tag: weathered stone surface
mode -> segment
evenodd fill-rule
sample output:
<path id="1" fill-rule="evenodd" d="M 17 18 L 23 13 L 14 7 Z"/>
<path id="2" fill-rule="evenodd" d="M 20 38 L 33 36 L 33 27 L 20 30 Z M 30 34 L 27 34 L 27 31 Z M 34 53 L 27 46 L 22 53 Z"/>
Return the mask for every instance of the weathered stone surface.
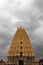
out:
<path id="1" fill-rule="evenodd" d="M 32 48 L 30 40 L 24 28 L 20 27 L 21 28 L 18 28 L 15 34 L 11 43 L 11 44 L 10 48 L 8 52 L 8 56 L 20 56 L 20 51 L 22 56 L 27 56 L 31 57 L 35 56 L 33 48 Z"/>

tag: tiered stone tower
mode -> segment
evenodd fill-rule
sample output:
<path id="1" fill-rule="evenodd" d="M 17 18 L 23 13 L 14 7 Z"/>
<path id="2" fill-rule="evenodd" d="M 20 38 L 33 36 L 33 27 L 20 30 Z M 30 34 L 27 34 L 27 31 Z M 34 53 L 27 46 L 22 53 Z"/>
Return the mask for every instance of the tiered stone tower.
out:
<path id="1" fill-rule="evenodd" d="M 18 28 L 15 34 L 11 43 L 11 45 L 8 52 L 8 57 L 7 55 L 8 59 L 8 62 L 14 63 L 16 65 L 33 65 L 31 63 L 34 61 L 35 57 L 34 51 L 31 45 L 30 39 L 29 38 L 24 28 L 20 27 L 21 28 Z"/>

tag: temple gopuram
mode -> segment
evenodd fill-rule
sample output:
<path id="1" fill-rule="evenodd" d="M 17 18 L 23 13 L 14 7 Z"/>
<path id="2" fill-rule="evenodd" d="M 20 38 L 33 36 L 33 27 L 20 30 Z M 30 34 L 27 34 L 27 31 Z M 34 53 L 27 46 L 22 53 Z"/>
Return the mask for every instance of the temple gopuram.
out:
<path id="1" fill-rule="evenodd" d="M 27 33 L 23 27 L 19 27 L 21 28 L 18 28 L 14 36 L 13 37 L 10 47 L 8 51 L 7 60 L 6 62 L 2 60 L 0 61 L 0 65 L 43 65 L 43 60 L 35 60 L 35 53 L 32 47 L 31 42 Z"/>

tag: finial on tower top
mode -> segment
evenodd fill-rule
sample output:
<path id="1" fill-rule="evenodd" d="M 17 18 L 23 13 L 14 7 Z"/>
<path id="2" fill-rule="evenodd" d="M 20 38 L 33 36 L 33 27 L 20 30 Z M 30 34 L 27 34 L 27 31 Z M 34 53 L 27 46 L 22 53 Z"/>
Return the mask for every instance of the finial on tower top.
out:
<path id="1" fill-rule="evenodd" d="M 25 30 L 23 26 L 19 26 L 21 27 L 18 27 L 18 29 L 22 29 Z"/>
<path id="2" fill-rule="evenodd" d="M 21 25 L 20 28 L 23 28 Z"/>
<path id="3" fill-rule="evenodd" d="M 21 26 L 19 27 L 18 28 L 18 29 L 22 29 L 24 27 Z"/>

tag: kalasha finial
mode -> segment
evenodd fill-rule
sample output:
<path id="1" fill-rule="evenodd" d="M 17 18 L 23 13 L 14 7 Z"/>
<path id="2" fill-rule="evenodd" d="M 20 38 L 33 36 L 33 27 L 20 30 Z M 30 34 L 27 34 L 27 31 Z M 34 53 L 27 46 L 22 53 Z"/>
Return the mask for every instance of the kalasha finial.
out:
<path id="1" fill-rule="evenodd" d="M 22 29 L 24 27 L 21 26 L 19 27 L 18 28 L 18 29 Z"/>
<path id="2" fill-rule="evenodd" d="M 22 28 L 22 26 L 19 27 Z"/>

